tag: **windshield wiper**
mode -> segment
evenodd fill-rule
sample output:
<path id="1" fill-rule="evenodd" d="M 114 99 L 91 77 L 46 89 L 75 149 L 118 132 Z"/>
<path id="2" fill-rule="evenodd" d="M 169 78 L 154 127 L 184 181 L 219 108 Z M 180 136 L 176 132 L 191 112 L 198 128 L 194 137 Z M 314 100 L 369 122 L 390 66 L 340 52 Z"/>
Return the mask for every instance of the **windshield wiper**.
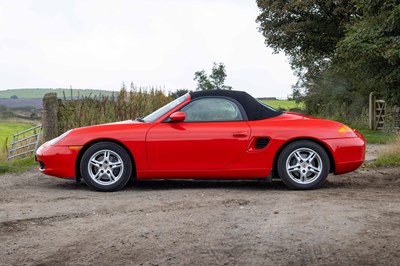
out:
<path id="1" fill-rule="evenodd" d="M 134 121 L 143 122 L 145 122 L 145 120 L 141 118 L 137 118 L 135 119 L 134 120 Z"/>

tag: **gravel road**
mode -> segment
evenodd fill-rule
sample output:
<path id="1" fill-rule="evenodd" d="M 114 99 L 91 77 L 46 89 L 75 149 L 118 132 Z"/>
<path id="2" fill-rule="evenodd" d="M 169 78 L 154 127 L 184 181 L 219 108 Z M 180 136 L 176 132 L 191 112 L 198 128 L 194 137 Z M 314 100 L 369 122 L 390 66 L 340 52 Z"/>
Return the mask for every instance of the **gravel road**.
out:
<path id="1" fill-rule="evenodd" d="M 135 181 L 122 191 L 113 193 L 91 192 L 85 185 L 41 175 L 36 169 L 26 173 L 0 175 L 0 265 L 230 265 L 400 265 L 400 168 L 363 168 L 353 173 L 340 176 L 331 176 L 321 189 L 310 191 L 290 191 L 279 181 L 268 183 L 256 181 Z"/>

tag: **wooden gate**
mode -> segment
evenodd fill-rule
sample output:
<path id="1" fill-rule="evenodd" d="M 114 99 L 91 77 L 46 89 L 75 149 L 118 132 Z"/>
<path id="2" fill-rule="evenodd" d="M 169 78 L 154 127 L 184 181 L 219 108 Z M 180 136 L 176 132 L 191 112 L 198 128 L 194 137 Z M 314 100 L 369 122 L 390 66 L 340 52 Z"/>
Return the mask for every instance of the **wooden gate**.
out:
<path id="1" fill-rule="evenodd" d="M 369 96 L 369 128 L 374 130 L 383 129 L 384 124 L 385 120 L 386 102 L 383 100 L 377 99 L 376 93 L 375 92 L 371 92 Z"/>
<path id="2" fill-rule="evenodd" d="M 383 129 L 385 118 L 386 104 L 384 100 L 375 100 L 375 130 L 382 129 Z"/>

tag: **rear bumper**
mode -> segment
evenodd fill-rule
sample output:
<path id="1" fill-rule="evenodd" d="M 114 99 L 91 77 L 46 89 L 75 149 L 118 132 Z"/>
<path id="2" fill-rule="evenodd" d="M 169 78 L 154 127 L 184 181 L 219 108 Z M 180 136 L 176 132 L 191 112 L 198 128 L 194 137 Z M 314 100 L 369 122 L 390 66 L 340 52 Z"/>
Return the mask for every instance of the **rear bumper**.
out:
<path id="1" fill-rule="evenodd" d="M 40 146 L 36 152 L 35 158 L 39 164 L 39 170 L 44 174 L 58 177 L 63 178 L 76 178 L 75 165 L 76 159 L 78 155 L 78 151 L 72 150 L 65 146 L 51 146 L 46 143 Z"/>
<path id="2" fill-rule="evenodd" d="M 325 139 L 324 142 L 330 149 L 335 163 L 334 174 L 342 174 L 350 172 L 355 170 L 359 168 L 363 164 L 365 157 L 366 143 L 364 139 L 357 137 L 352 138 L 330 139 Z"/>

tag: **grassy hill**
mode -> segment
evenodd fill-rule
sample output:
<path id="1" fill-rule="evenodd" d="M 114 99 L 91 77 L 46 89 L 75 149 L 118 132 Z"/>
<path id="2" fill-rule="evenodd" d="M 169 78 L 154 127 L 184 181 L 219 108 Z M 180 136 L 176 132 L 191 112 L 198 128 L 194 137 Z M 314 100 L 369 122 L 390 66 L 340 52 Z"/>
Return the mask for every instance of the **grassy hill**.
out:
<path id="1" fill-rule="evenodd" d="M 279 109 L 289 110 L 295 108 L 299 109 L 303 109 L 304 108 L 304 104 L 302 103 L 296 103 L 295 101 L 291 100 L 274 100 L 270 99 L 272 100 L 263 100 L 261 101 L 269 105 L 274 108 Z"/>
<path id="2" fill-rule="evenodd" d="M 64 97 L 64 92 L 66 97 L 71 97 L 71 89 L 62 88 L 52 89 L 33 88 L 31 89 L 18 89 L 0 90 L 0 98 L 10 99 L 10 97 L 15 95 L 19 98 L 31 99 L 36 98 L 42 98 L 47 93 L 57 93 L 57 96 L 60 98 Z M 72 89 L 72 93 L 73 97 L 82 96 L 86 96 L 103 95 L 105 96 L 110 95 L 113 93 L 110 91 L 97 90 L 85 89 Z"/>

